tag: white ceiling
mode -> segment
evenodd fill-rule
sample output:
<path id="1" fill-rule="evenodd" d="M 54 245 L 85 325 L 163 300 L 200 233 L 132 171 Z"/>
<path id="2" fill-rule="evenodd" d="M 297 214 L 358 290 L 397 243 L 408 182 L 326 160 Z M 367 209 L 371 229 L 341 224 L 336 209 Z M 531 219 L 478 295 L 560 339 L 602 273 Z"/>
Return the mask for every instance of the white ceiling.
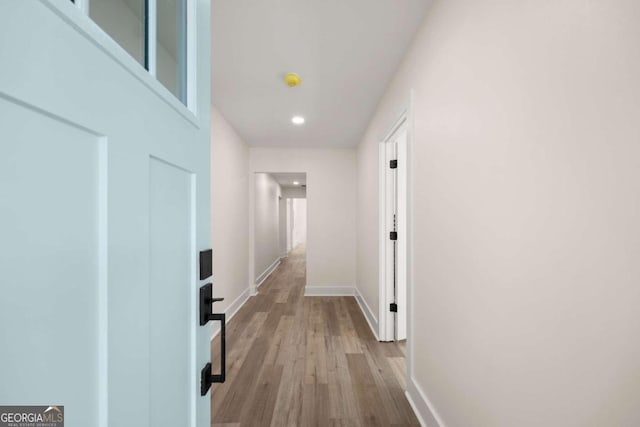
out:
<path id="1" fill-rule="evenodd" d="M 316 147 L 352 147 L 358 143 L 378 102 L 420 23 L 430 0 L 212 0 L 212 102 L 231 123 L 247 143 L 254 146 Z M 296 72 L 302 77 L 303 83 L 298 88 L 289 88 L 282 82 L 286 72 Z M 303 115 L 307 122 L 301 126 L 293 126 L 290 120 L 296 114 Z"/>
<path id="2" fill-rule="evenodd" d="M 306 185 L 306 173 L 269 173 L 282 187 L 297 187 L 292 183 L 295 181 L 299 182 L 299 185 Z"/>

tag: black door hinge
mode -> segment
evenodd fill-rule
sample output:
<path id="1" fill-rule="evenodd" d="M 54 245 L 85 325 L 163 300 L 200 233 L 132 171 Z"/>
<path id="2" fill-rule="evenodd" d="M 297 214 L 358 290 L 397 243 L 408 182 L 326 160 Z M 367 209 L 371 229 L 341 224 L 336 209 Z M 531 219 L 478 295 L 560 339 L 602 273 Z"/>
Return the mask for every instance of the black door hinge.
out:
<path id="1" fill-rule="evenodd" d="M 397 240 L 397 233 L 396 231 L 392 231 L 391 233 L 390 231 L 390 240 L 394 240 L 393 241 Z"/>
<path id="2" fill-rule="evenodd" d="M 397 304 L 395 303 L 391 303 L 390 306 L 390 312 L 395 312 L 399 311 L 397 309 Z"/>
<path id="3" fill-rule="evenodd" d="M 397 167 L 397 160 L 390 160 L 390 168 L 392 169 L 396 169 Z"/>

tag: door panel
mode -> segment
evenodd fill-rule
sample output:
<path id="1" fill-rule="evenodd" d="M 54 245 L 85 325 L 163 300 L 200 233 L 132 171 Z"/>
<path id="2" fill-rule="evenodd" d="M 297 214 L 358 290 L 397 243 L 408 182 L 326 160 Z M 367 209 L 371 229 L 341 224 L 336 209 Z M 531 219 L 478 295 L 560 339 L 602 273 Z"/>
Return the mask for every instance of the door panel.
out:
<path id="1" fill-rule="evenodd" d="M 104 360 L 106 356 L 100 340 L 105 340 L 106 325 L 102 316 L 106 302 L 104 296 L 104 254 L 105 243 L 100 212 L 106 195 L 101 181 L 102 139 L 61 120 L 44 114 L 40 111 L 0 98 L 0 240 L 0 268 L 2 284 L 0 303 L 0 334 L 2 370 L 1 403 L 20 405 L 63 404 L 75 409 L 66 413 L 68 425 L 81 425 L 84 420 L 97 418 L 100 398 L 105 392 Z"/>
<path id="2" fill-rule="evenodd" d="M 210 247 L 210 30 L 210 0 L 194 1 L 195 30 L 193 75 L 199 76 L 192 88 L 197 95 L 193 114 L 177 101 L 134 60 L 68 0 L 0 1 L 0 218 L 0 404 L 32 405 L 64 405 L 66 427 L 146 427 L 165 426 L 204 427 L 210 424 L 210 397 L 200 397 L 199 371 L 210 359 L 210 327 L 198 325 L 196 292 L 204 282 L 197 279 L 195 254 Z"/>
<path id="3" fill-rule="evenodd" d="M 194 282 L 192 231 L 193 227 L 192 196 L 192 174 L 158 159 L 150 158 L 150 202 L 149 206 L 150 228 L 150 285 L 149 289 L 150 313 L 150 424 L 155 427 L 172 427 L 180 425 L 191 425 L 190 403 L 193 396 L 190 392 L 191 384 L 191 357 L 194 343 L 191 332 L 194 322 L 190 315 L 192 308 L 192 288 L 188 285 Z"/>

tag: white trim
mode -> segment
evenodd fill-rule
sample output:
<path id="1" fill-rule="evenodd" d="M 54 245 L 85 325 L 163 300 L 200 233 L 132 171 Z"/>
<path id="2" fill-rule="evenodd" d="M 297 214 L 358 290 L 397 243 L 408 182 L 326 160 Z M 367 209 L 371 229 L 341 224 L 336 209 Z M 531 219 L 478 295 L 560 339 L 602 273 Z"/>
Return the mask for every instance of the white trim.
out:
<path id="1" fill-rule="evenodd" d="M 255 285 L 256 289 L 259 288 L 270 275 L 279 265 L 282 259 L 278 258 L 277 258 L 267 269 L 256 278 Z"/>
<path id="2" fill-rule="evenodd" d="M 108 272 L 109 268 L 108 257 L 109 248 L 108 239 L 108 214 L 109 210 L 108 197 L 109 167 L 108 169 L 109 146 L 107 137 L 100 137 L 99 141 L 98 174 L 98 234 L 99 238 L 98 275 L 98 323 L 99 327 L 98 344 L 98 368 L 100 380 L 98 384 L 98 397 L 100 403 L 98 413 L 98 427 L 108 427 L 109 389 L 109 332 L 108 328 L 109 322 L 109 287 Z M 192 284 L 195 275 L 192 275 Z"/>
<path id="3" fill-rule="evenodd" d="M 405 125 L 398 128 L 396 135 L 398 134 L 396 155 L 399 163 L 396 170 L 397 200 L 397 216 L 398 220 L 397 229 L 398 234 L 397 249 L 397 272 L 396 301 L 398 308 L 398 312 L 395 316 L 395 328 L 396 332 L 395 336 L 397 340 L 403 340 L 407 339 L 407 323 L 408 319 L 407 304 L 407 252 L 408 250 L 407 239 L 410 228 L 407 225 L 407 182 L 408 178 L 407 171 L 407 165 L 409 160 L 407 154 L 407 148 L 408 132 Z"/>
<path id="4" fill-rule="evenodd" d="M 389 166 L 387 162 L 387 144 L 397 135 L 406 130 L 406 137 L 405 144 L 409 144 L 409 136 L 411 132 L 409 119 L 411 111 L 409 107 L 404 109 L 394 122 L 385 136 L 379 143 L 378 158 L 378 208 L 379 230 L 378 235 L 379 261 L 379 310 L 378 323 L 379 337 L 381 341 L 394 341 L 396 324 L 393 313 L 388 310 L 388 305 L 394 301 L 393 286 L 387 278 L 387 247 L 389 243 L 387 220 L 387 174 Z M 405 274 L 398 274 L 399 279 L 405 278 L 405 283 L 408 289 L 409 281 L 407 272 L 408 242 L 407 230 L 411 230 L 408 223 L 408 187 L 404 186 L 397 191 L 406 193 L 406 198 L 398 197 L 398 204 L 404 203 L 405 209 L 398 209 L 398 215 L 404 214 L 404 218 L 397 218 L 405 225 L 397 227 L 399 239 L 404 239 L 404 248 L 398 248 L 398 256 L 403 258 L 398 260 L 398 270 L 404 268 Z M 409 161 L 410 163 L 409 152 L 405 146 L 397 150 L 397 158 L 399 162 L 398 174 L 403 173 L 402 181 L 404 185 L 408 179 Z M 405 308 L 408 324 L 409 320 L 409 311 Z M 406 158 L 400 158 L 401 154 L 405 154 Z"/>
<path id="5" fill-rule="evenodd" d="M 247 182 L 248 212 L 248 230 L 249 228 L 248 237 L 248 276 L 250 292 L 252 296 L 257 294 L 257 288 L 255 282 L 255 204 L 255 193 L 256 181 L 255 172 L 253 174 L 250 163 L 249 172 L 249 178 Z M 249 153 L 249 162 L 251 162 L 251 158 Z"/>
<path id="6" fill-rule="evenodd" d="M 413 318 L 414 314 L 414 275 L 413 262 L 414 253 L 413 248 L 414 236 L 413 232 L 407 234 L 407 343 L 407 378 L 413 378 L 414 366 L 413 354 L 414 336 Z M 409 95 L 407 114 L 407 175 L 407 225 L 409 230 L 415 230 L 414 225 L 414 187 L 414 158 L 413 154 L 414 140 L 414 108 L 415 92 L 411 88 Z"/>
<path id="7" fill-rule="evenodd" d="M 190 282 L 194 284 L 198 283 L 199 277 L 197 273 L 198 257 L 199 249 L 197 248 L 198 240 L 197 190 L 198 176 L 193 173 L 189 173 L 190 179 L 190 210 L 191 216 L 190 221 L 191 225 L 190 229 L 191 249 L 190 253 L 191 277 Z M 191 352 L 191 372 L 198 372 L 198 356 L 202 347 L 206 347 L 203 343 L 198 330 L 198 326 L 190 328 Z M 190 402 L 190 427 L 196 427 L 197 419 L 198 397 L 194 389 L 197 389 L 197 377 L 192 374 L 190 380 L 191 387 Z M 191 286 L 191 321 L 193 326 L 198 324 L 200 307 L 199 306 L 199 286 Z"/>
<path id="8" fill-rule="evenodd" d="M 233 317 L 248 300 L 250 297 L 250 289 L 245 289 L 227 308 L 225 311 L 226 320 L 227 324 Z M 221 329 L 218 323 L 215 324 L 219 326 L 215 326 L 212 333 L 211 340 L 212 340 L 218 335 Z"/>
<path id="9" fill-rule="evenodd" d="M 197 32 L 198 28 L 197 17 L 197 5 L 196 0 L 186 0 L 186 50 L 186 65 L 185 69 L 186 87 L 185 102 L 188 110 L 197 113 L 198 109 L 197 102 L 197 80 L 198 76 L 197 71 L 198 66 L 197 49 Z"/>
<path id="10" fill-rule="evenodd" d="M 304 296 L 313 297 L 336 296 L 355 296 L 356 288 L 352 286 L 306 286 Z"/>
<path id="11" fill-rule="evenodd" d="M 82 13 L 86 15 L 89 15 L 89 0 L 76 0 L 74 4 L 75 4 Z"/>
<path id="12" fill-rule="evenodd" d="M 393 123 L 390 129 L 385 136 L 380 142 L 388 142 L 400 129 L 407 121 L 408 115 L 408 109 L 404 109 L 398 117 Z"/>
<path id="13" fill-rule="evenodd" d="M 146 53 L 148 62 L 148 71 L 153 77 L 157 79 L 157 5 L 156 0 L 147 0 L 147 5 L 148 9 L 145 13 L 147 16 L 147 26 L 146 45 L 148 49 Z"/>
<path id="14" fill-rule="evenodd" d="M 407 378 L 407 389 L 405 394 L 416 416 L 423 427 L 446 427 L 442 419 L 434 408 L 432 403 L 421 388 L 415 381 L 413 378 Z"/>
<path id="15" fill-rule="evenodd" d="M 362 295 L 356 286 L 355 291 L 356 295 L 355 296 L 356 300 L 368 323 L 377 341 L 380 341 L 378 334 L 378 323 L 375 317 L 373 312 Z"/>

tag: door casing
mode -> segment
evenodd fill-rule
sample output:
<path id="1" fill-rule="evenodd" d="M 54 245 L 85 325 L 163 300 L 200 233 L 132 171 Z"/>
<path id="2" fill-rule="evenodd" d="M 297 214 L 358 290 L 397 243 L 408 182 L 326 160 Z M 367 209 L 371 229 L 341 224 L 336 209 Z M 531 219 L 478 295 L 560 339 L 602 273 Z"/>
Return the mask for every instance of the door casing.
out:
<path id="1" fill-rule="evenodd" d="M 379 308 L 378 337 L 380 341 L 391 341 L 407 339 L 408 335 L 408 324 L 410 320 L 408 302 L 409 272 L 408 263 L 410 246 L 409 241 L 410 226 L 409 219 L 409 172 L 410 168 L 409 145 L 410 131 L 409 111 L 407 108 L 394 123 L 379 145 L 379 284 Z M 394 200 L 391 180 L 393 173 L 397 182 L 397 230 L 398 236 L 396 258 L 396 288 L 394 292 L 393 275 L 392 269 L 393 265 L 390 236 L 390 207 Z M 390 152 L 395 152 L 395 157 L 398 162 L 398 167 L 392 173 L 389 164 Z M 396 314 L 390 311 L 390 305 L 393 301 L 398 304 L 398 316 L 404 316 L 400 321 L 396 321 Z M 390 149 L 390 144 L 395 144 L 395 150 Z"/>

